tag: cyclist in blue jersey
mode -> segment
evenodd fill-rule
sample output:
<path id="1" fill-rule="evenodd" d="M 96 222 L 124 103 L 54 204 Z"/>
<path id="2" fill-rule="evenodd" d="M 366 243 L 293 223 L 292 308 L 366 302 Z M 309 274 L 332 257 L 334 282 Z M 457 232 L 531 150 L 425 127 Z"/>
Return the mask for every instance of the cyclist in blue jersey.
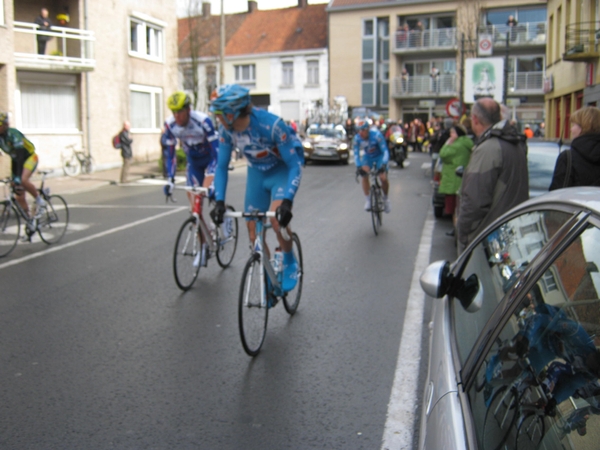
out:
<path id="1" fill-rule="evenodd" d="M 385 213 L 391 212 L 390 202 L 388 198 L 389 184 L 387 174 L 387 164 L 389 160 L 389 153 L 386 141 L 384 137 L 379 130 L 375 128 L 371 128 L 369 122 L 366 120 L 359 120 L 357 124 L 357 133 L 354 137 L 353 149 L 357 175 L 362 176 L 362 185 L 363 191 L 366 197 L 366 202 L 364 207 L 365 211 L 371 211 L 370 189 L 368 175 L 370 169 L 375 163 L 377 168 L 384 196 Z"/>
<path id="2" fill-rule="evenodd" d="M 171 195 L 174 184 L 174 178 L 177 166 L 175 151 L 177 140 L 179 140 L 187 158 L 187 185 L 209 187 L 212 183 L 217 160 L 218 146 L 218 135 L 212 122 L 207 114 L 197 111 L 191 110 L 191 99 L 186 93 L 177 91 L 167 99 L 167 105 L 174 115 L 165 121 L 163 134 L 161 138 L 161 143 L 164 147 L 166 155 L 166 167 L 169 183 L 165 188 L 165 194 Z"/>
<path id="3" fill-rule="evenodd" d="M 210 215 L 217 224 L 222 223 L 225 210 L 225 196 L 228 178 L 228 167 L 233 149 L 237 147 L 247 160 L 248 168 L 245 201 L 245 211 L 276 211 L 276 220 L 271 221 L 283 253 L 283 291 L 290 291 L 296 286 L 297 280 L 298 266 L 292 251 L 292 240 L 283 240 L 279 227 L 287 227 L 290 236 L 289 222 L 292 218 L 292 208 L 294 197 L 300 184 L 302 169 L 302 163 L 298 152 L 302 150 L 302 145 L 282 119 L 264 110 L 253 107 L 248 89 L 235 84 L 220 86 L 213 94 L 210 109 L 220 123 L 219 132 L 220 136 L 218 162 L 215 177 L 215 191 L 216 205 Z M 255 222 L 250 220 L 247 224 L 251 241 L 255 240 Z"/>

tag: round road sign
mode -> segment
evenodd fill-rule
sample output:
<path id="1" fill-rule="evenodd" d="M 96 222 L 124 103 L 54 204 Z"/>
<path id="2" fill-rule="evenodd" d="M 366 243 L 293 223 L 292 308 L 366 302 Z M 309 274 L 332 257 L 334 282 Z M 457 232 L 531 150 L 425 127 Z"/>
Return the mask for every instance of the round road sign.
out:
<path id="1" fill-rule="evenodd" d="M 449 116 L 455 118 L 460 118 L 460 117 L 465 111 L 465 107 L 461 103 L 459 99 L 455 98 L 450 100 L 449 100 L 446 105 L 446 111 L 448 115 Z"/>

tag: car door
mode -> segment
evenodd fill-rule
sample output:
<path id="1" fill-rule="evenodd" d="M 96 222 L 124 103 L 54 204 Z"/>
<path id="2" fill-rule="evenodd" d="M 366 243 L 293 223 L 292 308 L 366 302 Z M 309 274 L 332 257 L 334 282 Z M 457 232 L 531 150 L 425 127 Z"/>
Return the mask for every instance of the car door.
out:
<path id="1" fill-rule="evenodd" d="M 514 214 L 479 237 L 466 253 L 462 255 L 451 271 L 453 287 L 450 295 L 435 306 L 430 349 L 429 369 L 425 392 L 420 440 L 420 448 L 428 449 L 443 448 L 469 448 L 477 440 L 473 428 L 474 415 L 482 414 L 481 408 L 473 408 L 469 398 L 463 390 L 463 368 L 473 353 L 485 345 L 490 328 L 489 322 L 498 308 L 502 309 L 519 277 L 539 252 L 572 217 L 569 212 L 551 210 L 529 211 Z"/>

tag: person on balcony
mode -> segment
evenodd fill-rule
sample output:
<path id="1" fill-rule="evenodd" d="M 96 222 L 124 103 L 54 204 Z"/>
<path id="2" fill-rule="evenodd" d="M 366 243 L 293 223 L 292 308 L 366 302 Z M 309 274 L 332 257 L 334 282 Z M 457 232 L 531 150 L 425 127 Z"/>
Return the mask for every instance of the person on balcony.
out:
<path id="1" fill-rule="evenodd" d="M 40 12 L 40 16 L 35 19 L 34 23 L 38 25 L 37 31 L 41 31 L 45 32 L 50 31 L 51 27 L 51 23 L 49 17 L 48 19 L 49 14 L 47 8 L 42 8 Z M 38 54 L 43 55 L 45 54 L 46 44 L 51 38 L 51 36 L 41 34 L 37 34 Z"/>
<path id="2" fill-rule="evenodd" d="M 516 29 L 518 22 L 513 15 L 510 15 L 506 23 L 506 24 L 509 28 L 508 27 L 508 32 L 510 35 L 510 40 L 511 42 L 515 42 L 517 34 L 517 30 Z"/>
<path id="3" fill-rule="evenodd" d="M 433 63 L 430 75 L 432 82 L 432 91 L 435 93 L 439 93 L 439 85 L 440 73 L 438 68 Z"/>
<path id="4" fill-rule="evenodd" d="M 408 93 L 409 91 L 409 83 L 410 75 L 405 66 L 402 70 L 401 75 L 402 93 Z"/>

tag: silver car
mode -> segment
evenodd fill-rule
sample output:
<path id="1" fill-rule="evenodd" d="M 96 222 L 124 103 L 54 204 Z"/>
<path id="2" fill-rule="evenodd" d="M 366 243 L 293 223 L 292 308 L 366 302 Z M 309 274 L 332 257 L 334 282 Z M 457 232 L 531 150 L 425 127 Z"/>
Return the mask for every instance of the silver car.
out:
<path id="1" fill-rule="evenodd" d="M 477 237 L 453 264 L 443 261 L 432 263 L 421 275 L 421 285 L 429 296 L 439 299 L 434 306 L 428 375 L 426 380 L 421 422 L 419 449 L 600 449 L 600 243 L 600 188 L 571 188 L 554 191 L 527 201 L 502 216 Z"/>

